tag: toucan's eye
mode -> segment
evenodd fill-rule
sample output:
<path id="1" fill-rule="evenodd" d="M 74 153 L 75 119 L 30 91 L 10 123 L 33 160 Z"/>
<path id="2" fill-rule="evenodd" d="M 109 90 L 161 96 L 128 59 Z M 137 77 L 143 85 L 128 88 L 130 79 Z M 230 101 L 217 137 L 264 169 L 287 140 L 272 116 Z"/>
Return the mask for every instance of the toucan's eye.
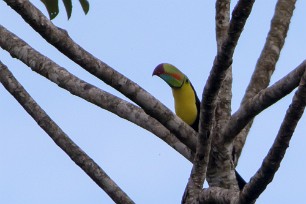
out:
<path id="1" fill-rule="evenodd" d="M 185 82 L 188 83 L 189 83 L 189 79 L 187 78 Z"/>

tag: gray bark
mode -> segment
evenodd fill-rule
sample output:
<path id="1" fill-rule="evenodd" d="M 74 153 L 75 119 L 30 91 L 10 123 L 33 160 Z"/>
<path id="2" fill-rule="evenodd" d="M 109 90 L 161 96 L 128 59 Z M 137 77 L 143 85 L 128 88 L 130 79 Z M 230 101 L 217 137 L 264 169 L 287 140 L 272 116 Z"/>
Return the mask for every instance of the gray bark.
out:
<path id="1" fill-rule="evenodd" d="M 174 114 L 171 110 L 166 107 L 150 94 L 137 84 L 120 73 L 82 48 L 82 47 L 73 41 L 65 30 L 58 28 L 32 4 L 26 0 L 4 0 L 8 5 L 21 15 L 23 19 L 45 39 L 52 45 L 69 58 L 90 73 L 103 81 L 120 92 L 138 105 L 149 115 L 157 120 L 173 133 L 182 142 L 192 149 L 195 149 L 196 144 L 193 139 L 196 135 L 195 131 Z"/>
<path id="2" fill-rule="evenodd" d="M 251 98 L 269 85 L 271 77 L 274 71 L 286 38 L 290 23 L 295 7 L 296 0 L 278 0 L 275 8 L 275 12 L 271 22 L 270 30 L 267 37 L 264 47 L 258 60 L 253 74 L 244 96 L 241 103 L 242 104 L 246 103 Z M 240 132 L 240 134 L 236 137 L 234 147 L 236 162 L 237 163 L 247 136 L 250 129 L 253 121 L 249 121 L 251 122 Z"/>
<path id="3" fill-rule="evenodd" d="M 274 71 L 287 34 L 295 6 L 296 0 L 278 0 L 269 33 L 265 45 L 256 65 L 255 70 L 239 109 L 231 116 L 232 57 L 240 36 L 255 1 L 239 0 L 233 12 L 229 22 L 230 0 L 216 0 L 216 35 L 218 51 L 202 95 L 199 132 L 198 134 L 156 99 L 137 84 L 88 52 L 73 41 L 65 30 L 56 27 L 36 8 L 28 0 L 3 0 L 24 18 L 23 19 L 45 39 L 65 55 L 90 73 L 116 89 L 138 105 L 135 105 L 102 90 L 78 78 L 46 57 L 36 51 L 23 41 L 0 25 L 0 47 L 27 65 L 33 70 L 71 93 L 136 124 L 156 135 L 194 164 L 190 176 L 182 202 L 187 203 L 254 203 L 271 181 L 282 160 L 296 126 L 304 111 L 306 100 L 306 65 L 305 61 L 283 78 L 268 88 L 270 79 Z M 237 164 L 242 149 L 253 120 L 259 113 L 275 103 L 294 90 L 299 87 L 287 112 L 274 143 L 260 168 L 241 192 L 238 190 L 234 172 L 234 168 Z M 69 139 L 31 98 L 14 78 L 4 65 L 0 63 L 0 81 L 10 91 L 29 113 L 50 136 L 88 175 L 118 203 L 129 203 L 133 202 L 106 174 L 100 167 Z M 211 187 L 202 189 L 205 178 Z M 234 158 L 231 157 L 234 149 Z"/>
<path id="4" fill-rule="evenodd" d="M 66 135 L 63 131 L 47 114 L 34 100 L 12 74 L 0 60 L 0 81 L 5 88 L 11 93 L 20 104 L 32 117 L 37 123 L 51 138 L 85 173 L 113 199 L 117 203 L 125 203 L 130 204 L 134 203 L 128 196 L 103 170 L 96 162 L 91 158 L 79 147 Z"/>

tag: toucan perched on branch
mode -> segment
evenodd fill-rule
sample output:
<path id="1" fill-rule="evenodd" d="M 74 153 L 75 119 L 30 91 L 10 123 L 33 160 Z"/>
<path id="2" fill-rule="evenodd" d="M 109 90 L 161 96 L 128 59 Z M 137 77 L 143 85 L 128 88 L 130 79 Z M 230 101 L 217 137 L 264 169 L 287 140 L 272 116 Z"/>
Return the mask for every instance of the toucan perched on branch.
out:
<path id="1" fill-rule="evenodd" d="M 174 99 L 175 109 L 176 114 L 186 123 L 191 126 L 194 130 L 198 132 L 199 123 L 200 105 L 200 101 L 190 81 L 187 76 L 174 66 L 166 63 L 159 64 L 154 70 L 152 74 L 158 76 L 164 80 L 172 89 Z M 242 178 L 235 169 L 236 178 L 238 183 L 239 188 L 242 189 L 246 183 L 243 178 Z"/>

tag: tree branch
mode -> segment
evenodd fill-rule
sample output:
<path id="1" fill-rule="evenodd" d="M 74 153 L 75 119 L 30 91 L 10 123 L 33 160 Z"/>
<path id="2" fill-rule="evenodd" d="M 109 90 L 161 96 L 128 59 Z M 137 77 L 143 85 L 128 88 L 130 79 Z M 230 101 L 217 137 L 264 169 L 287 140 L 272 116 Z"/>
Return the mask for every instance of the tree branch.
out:
<path id="1" fill-rule="evenodd" d="M 188 147 L 187 147 L 182 143 L 163 126 L 153 118 L 149 116 L 140 108 L 128 102 L 98 88 L 78 78 L 67 71 L 48 58 L 42 55 L 27 44 L 15 35 L 0 25 L 0 47 L 9 52 L 14 57 L 15 57 L 30 67 L 34 71 L 60 86 L 68 91 L 72 94 L 84 99 L 89 102 L 94 104 L 115 114 L 151 132 L 164 141 L 189 160 L 193 159 L 193 154 Z"/>
<path id="2" fill-rule="evenodd" d="M 125 192 L 121 190 L 119 186 L 103 171 L 103 169 L 96 164 L 93 159 L 92 159 L 71 140 L 60 128 L 44 111 L 34 100 L 26 91 L 2 62 L 0 60 L 0 80 L 3 85 L 15 98 L 32 117 L 37 123 L 51 138 L 83 171 L 99 186 L 112 198 L 114 202 L 119 203 L 134 203 L 128 196 Z"/>
<path id="3" fill-rule="evenodd" d="M 210 154 L 209 166 L 207 172 L 207 180 L 210 186 L 215 186 L 227 188 L 231 188 L 229 187 L 236 184 L 236 180 L 234 176 L 234 167 L 231 162 L 232 158 L 231 159 L 232 154 L 225 150 L 224 145 L 221 138 L 219 138 L 223 136 L 220 134 L 222 129 L 228 122 L 230 118 L 231 114 L 232 85 L 232 66 L 230 66 L 226 72 L 226 76 L 222 83 L 220 90 L 217 97 L 217 103 L 215 113 L 215 119 L 212 134 L 212 138 L 213 138 L 211 146 L 212 146 Z M 216 25 L 216 37 L 218 48 L 218 52 L 221 52 L 222 47 L 221 46 L 224 40 L 226 40 L 230 19 L 230 0 L 216 0 L 216 15 L 215 19 Z"/>
<path id="4" fill-rule="evenodd" d="M 221 50 L 222 43 L 224 42 L 226 38 L 230 20 L 230 0 L 217 0 L 215 5 L 216 9 L 215 21 L 216 29 L 216 37 L 218 52 L 222 51 Z"/>
<path id="5" fill-rule="evenodd" d="M 275 12 L 271 22 L 270 30 L 267 37 L 264 47 L 258 60 L 253 74 L 250 82 L 247 88 L 243 99 L 242 100 L 242 104 L 244 104 L 261 90 L 265 88 L 269 85 L 270 79 L 273 73 L 281 51 L 285 41 L 289 27 L 291 18 L 295 7 L 296 0 L 278 0 L 275 8 Z M 240 155 L 247 136 L 250 129 L 252 125 L 252 120 L 236 138 L 234 146 L 236 162 L 236 164 Z"/>
<path id="6" fill-rule="evenodd" d="M 257 199 L 267 186 L 272 180 L 276 172 L 277 171 L 289 145 L 289 144 L 298 122 L 303 114 L 306 104 L 306 71 L 304 71 L 299 87 L 294 96 L 292 102 L 287 111 L 276 138 L 269 152 L 263 161 L 262 165 L 255 175 L 251 179 L 251 180 L 245 187 L 240 195 L 240 199 L 241 203 L 248 203 Z"/>
<path id="7" fill-rule="evenodd" d="M 271 86 L 261 91 L 252 98 L 245 103 L 240 106 L 240 107 L 232 116 L 226 127 L 223 130 L 222 134 L 224 137 L 225 143 L 231 143 L 234 139 L 237 134 L 251 121 L 252 121 L 254 117 L 264 110 L 290 93 L 298 86 L 300 81 L 303 74 L 306 69 L 306 59 L 296 68 L 284 77 Z"/>
<path id="8" fill-rule="evenodd" d="M 237 4 L 233 12 L 228 32 L 226 39 L 222 45 L 221 51 L 217 54 L 209 77 L 204 88 L 202 98 L 200 116 L 200 126 L 196 153 L 194 163 L 185 193 L 186 197 L 184 198 L 187 204 L 188 203 L 192 202 L 203 186 L 204 180 L 206 176 L 207 166 L 208 165 L 212 139 L 211 132 L 215 114 L 214 113 L 216 105 L 216 100 L 222 83 L 226 75 L 226 72 L 232 63 L 232 57 L 237 43 L 246 21 L 252 9 L 254 0 L 240 0 Z"/>
<path id="9" fill-rule="evenodd" d="M 173 133 L 185 144 L 192 149 L 196 149 L 196 143 L 194 143 L 196 135 L 195 131 L 185 123 L 170 110 L 140 86 L 112 68 L 108 65 L 95 57 L 73 41 L 65 30 L 58 28 L 32 4 L 27 0 L 4 0 L 10 7 L 20 14 L 23 19 L 47 41 L 55 47 L 61 52 L 84 69 L 120 92 L 138 105 L 143 108 L 145 112 L 157 120 Z"/>
<path id="10" fill-rule="evenodd" d="M 224 204 L 226 203 L 230 203 L 235 204 L 233 203 L 238 203 L 239 196 L 239 192 L 234 190 L 226 189 L 218 187 L 211 187 L 207 189 L 203 189 L 199 195 L 199 204 L 216 203 Z"/>

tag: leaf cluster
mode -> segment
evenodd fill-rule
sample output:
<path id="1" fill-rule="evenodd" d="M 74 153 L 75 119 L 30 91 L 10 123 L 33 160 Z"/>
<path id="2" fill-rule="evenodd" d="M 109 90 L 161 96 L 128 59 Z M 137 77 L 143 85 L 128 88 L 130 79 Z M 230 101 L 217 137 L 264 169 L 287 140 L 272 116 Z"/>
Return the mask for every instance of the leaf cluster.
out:
<path id="1" fill-rule="evenodd" d="M 59 11 L 59 4 L 58 0 L 41 0 L 44 4 L 48 12 L 49 16 L 51 20 L 55 18 L 58 15 Z M 67 18 L 70 19 L 72 12 L 72 1 L 70 0 L 62 0 L 63 3 L 67 14 Z M 87 14 L 89 10 L 89 2 L 86 0 L 79 0 L 80 3 L 85 14 Z"/>

